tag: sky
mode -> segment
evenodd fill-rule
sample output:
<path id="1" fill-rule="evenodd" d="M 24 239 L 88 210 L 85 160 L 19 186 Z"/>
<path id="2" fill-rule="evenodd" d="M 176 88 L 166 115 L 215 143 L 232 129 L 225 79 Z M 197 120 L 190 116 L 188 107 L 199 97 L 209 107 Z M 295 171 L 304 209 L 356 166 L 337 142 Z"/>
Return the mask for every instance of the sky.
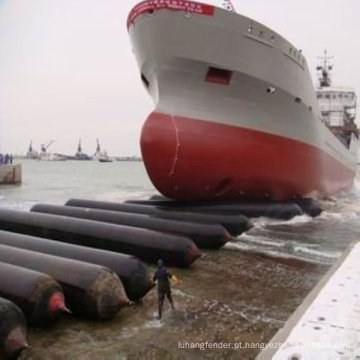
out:
<path id="1" fill-rule="evenodd" d="M 54 152 L 71 154 L 76 151 L 77 143 L 81 137 L 84 151 L 91 154 L 95 151 L 97 137 L 110 155 L 140 155 L 139 141 L 142 124 L 154 107 L 142 84 L 126 28 L 126 17 L 137 0 L 0 0 L 0 151 L 24 154 L 31 139 L 35 148 L 51 140 L 56 140 L 49 149 Z M 314 69 L 325 48 L 334 58 L 333 85 L 352 86 L 360 94 L 360 0 L 232 0 L 238 13 L 255 19 L 279 33 L 299 48 L 307 59 L 310 68 Z M 209 0 L 210 4 L 221 6 L 223 0 Z M 317 74 L 312 71 L 314 83 Z"/>

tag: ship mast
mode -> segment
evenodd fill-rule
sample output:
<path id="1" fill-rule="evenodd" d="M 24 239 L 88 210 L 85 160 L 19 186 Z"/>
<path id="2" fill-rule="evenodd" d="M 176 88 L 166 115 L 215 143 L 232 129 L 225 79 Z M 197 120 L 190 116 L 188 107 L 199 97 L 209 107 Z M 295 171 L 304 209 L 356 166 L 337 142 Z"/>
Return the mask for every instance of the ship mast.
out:
<path id="1" fill-rule="evenodd" d="M 81 139 L 79 139 L 78 147 L 77 152 L 80 153 L 82 152 L 81 141 Z"/>
<path id="2" fill-rule="evenodd" d="M 47 150 L 55 141 L 56 140 L 50 140 L 49 142 L 45 144 L 41 144 L 41 151 L 44 155 L 45 154 Z"/>
<path id="3" fill-rule="evenodd" d="M 235 8 L 231 1 L 232 0 L 223 0 L 222 6 L 229 11 L 234 12 L 236 12 Z"/>
<path id="4" fill-rule="evenodd" d="M 32 140 L 31 140 L 28 150 L 28 154 L 31 155 L 33 153 Z"/>
<path id="5" fill-rule="evenodd" d="M 319 78 L 320 87 L 330 87 L 331 85 L 331 80 L 330 73 L 333 68 L 333 64 L 330 64 L 330 60 L 334 58 L 327 55 L 327 50 L 324 51 L 324 56 L 318 58 L 322 63 L 321 65 L 317 66 L 316 71 L 317 69 L 320 73 Z"/>
<path id="6" fill-rule="evenodd" d="M 101 152 L 101 149 L 99 140 L 97 137 L 96 141 L 97 143 L 96 150 L 94 156 L 99 156 Z"/>

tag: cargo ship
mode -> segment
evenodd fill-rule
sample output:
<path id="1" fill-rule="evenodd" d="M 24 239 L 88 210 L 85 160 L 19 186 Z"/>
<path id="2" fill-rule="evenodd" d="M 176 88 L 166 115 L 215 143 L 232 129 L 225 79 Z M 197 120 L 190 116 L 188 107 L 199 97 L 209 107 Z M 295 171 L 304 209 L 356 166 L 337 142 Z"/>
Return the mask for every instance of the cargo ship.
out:
<path id="1" fill-rule="evenodd" d="M 330 75 L 331 67 L 327 55 L 319 68 L 320 82 L 318 89 L 314 88 L 306 59 L 302 51 L 268 27 L 235 12 L 203 3 L 179 0 L 150 0 L 139 3 L 132 9 L 128 17 L 127 25 L 132 46 L 140 72 L 141 79 L 156 107 L 143 124 L 140 142 L 143 160 L 149 176 L 155 187 L 166 197 L 181 200 L 214 200 L 265 199 L 282 201 L 303 197 L 322 198 L 352 187 L 357 161 L 358 133 L 355 123 L 356 97 L 353 90 L 331 87 Z"/>

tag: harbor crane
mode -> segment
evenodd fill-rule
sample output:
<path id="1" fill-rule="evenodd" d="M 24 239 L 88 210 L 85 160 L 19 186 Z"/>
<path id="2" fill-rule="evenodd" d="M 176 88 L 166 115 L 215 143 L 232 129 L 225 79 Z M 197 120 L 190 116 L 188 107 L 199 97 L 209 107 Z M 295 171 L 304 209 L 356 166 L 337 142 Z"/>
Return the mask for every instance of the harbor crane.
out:
<path id="1" fill-rule="evenodd" d="M 46 153 L 47 149 L 56 141 L 54 140 L 50 140 L 49 142 L 45 144 L 41 144 L 41 153 Z"/>

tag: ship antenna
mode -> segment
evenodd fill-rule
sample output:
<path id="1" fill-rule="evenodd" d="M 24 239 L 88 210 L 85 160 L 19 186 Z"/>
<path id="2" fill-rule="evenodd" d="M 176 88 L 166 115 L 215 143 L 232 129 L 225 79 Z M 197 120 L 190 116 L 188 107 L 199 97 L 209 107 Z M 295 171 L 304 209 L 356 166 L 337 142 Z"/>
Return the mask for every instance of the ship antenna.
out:
<path id="1" fill-rule="evenodd" d="M 234 6 L 231 1 L 232 0 L 223 0 L 223 4 L 222 2 L 223 7 L 229 11 L 234 12 L 236 12 L 236 10 Z"/>
<path id="2" fill-rule="evenodd" d="M 331 85 L 331 80 L 330 73 L 333 68 L 333 64 L 330 64 L 330 60 L 334 58 L 331 55 L 331 57 L 327 55 L 327 51 L 325 48 L 324 55 L 325 56 L 319 57 L 317 58 L 322 62 L 321 65 L 317 66 L 316 71 L 317 69 L 320 73 L 319 77 L 320 87 L 330 87 Z"/>

